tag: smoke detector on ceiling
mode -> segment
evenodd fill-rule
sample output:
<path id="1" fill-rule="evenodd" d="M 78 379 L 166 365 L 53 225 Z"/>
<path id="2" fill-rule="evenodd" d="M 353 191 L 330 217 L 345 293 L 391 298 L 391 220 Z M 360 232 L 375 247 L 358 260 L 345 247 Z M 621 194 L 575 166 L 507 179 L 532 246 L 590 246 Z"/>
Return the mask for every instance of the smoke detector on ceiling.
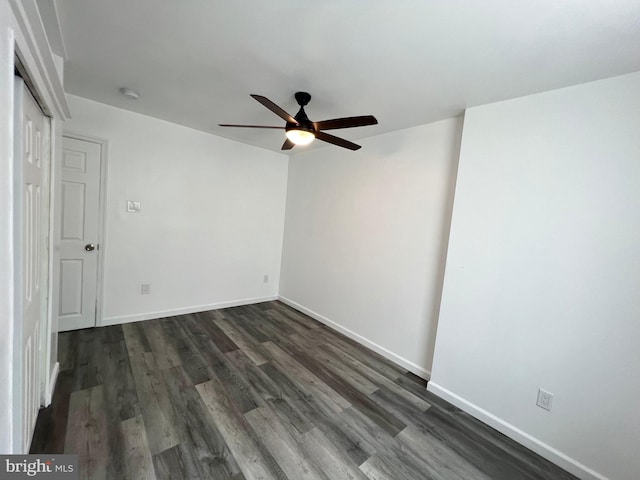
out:
<path id="1" fill-rule="evenodd" d="M 139 98 L 139 94 L 135 91 L 129 88 L 123 87 L 119 89 L 120 93 L 125 97 L 131 100 L 136 100 Z"/>

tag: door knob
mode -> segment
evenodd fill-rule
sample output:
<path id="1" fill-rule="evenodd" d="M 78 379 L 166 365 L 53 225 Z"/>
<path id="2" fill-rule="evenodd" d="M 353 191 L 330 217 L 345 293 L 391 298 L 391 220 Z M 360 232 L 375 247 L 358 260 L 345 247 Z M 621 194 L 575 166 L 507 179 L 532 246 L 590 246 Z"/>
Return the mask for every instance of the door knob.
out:
<path id="1" fill-rule="evenodd" d="M 96 246 L 93 244 L 88 244 L 84 247 L 86 251 L 91 251 L 95 250 Z"/>

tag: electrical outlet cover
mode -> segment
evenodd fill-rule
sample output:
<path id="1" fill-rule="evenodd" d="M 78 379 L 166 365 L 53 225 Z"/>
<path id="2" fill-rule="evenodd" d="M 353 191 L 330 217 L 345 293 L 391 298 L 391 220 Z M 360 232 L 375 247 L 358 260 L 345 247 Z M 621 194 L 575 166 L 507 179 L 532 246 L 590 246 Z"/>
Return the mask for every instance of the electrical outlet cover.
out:
<path id="1" fill-rule="evenodd" d="M 540 388 L 538 392 L 537 403 L 536 401 L 537 406 L 546 410 L 551 411 L 553 399 L 554 395 L 551 393 Z"/>

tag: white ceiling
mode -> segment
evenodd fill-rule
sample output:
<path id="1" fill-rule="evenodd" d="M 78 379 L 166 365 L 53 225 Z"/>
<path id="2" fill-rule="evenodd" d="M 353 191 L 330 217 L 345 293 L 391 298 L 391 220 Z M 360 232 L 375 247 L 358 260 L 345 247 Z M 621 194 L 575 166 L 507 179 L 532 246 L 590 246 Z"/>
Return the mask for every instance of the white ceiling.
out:
<path id="1" fill-rule="evenodd" d="M 456 116 L 469 107 L 640 70 L 640 0 L 539 0 L 526 2 L 514 0 L 321 0 L 240 0 L 56 0 L 56 8 L 41 9 L 48 32 L 53 30 L 57 10 L 63 38 L 52 42 L 55 51 L 66 58 L 65 84 L 66 92 L 276 151 L 285 138 L 278 130 L 223 129 L 217 123 L 280 125 L 285 123 L 249 96 L 250 92 L 266 96 L 294 115 L 298 109 L 292 94 L 303 89 L 314 96 L 306 110 L 312 120 L 371 114 L 377 117 L 380 125 L 331 132 L 353 140 Z M 127 100 L 117 92 L 124 85 L 140 92 L 139 101 Z"/>

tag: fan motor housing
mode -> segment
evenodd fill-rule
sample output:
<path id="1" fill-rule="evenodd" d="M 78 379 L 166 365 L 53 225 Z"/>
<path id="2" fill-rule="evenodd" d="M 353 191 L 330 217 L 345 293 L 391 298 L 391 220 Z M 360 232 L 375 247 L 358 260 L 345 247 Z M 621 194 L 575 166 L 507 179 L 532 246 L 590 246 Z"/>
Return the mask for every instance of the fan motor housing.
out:
<path id="1" fill-rule="evenodd" d="M 285 129 L 287 131 L 294 129 L 308 131 L 314 133 L 316 130 L 314 123 L 309 119 L 304 109 L 304 106 L 307 105 L 311 98 L 310 94 L 306 92 L 296 92 L 295 97 L 300 106 L 298 113 L 294 117 L 297 123 L 295 124 L 287 122 Z"/>
<path id="2" fill-rule="evenodd" d="M 311 99 L 311 95 L 309 93 L 305 92 L 296 92 L 294 96 L 298 104 L 303 107 L 307 105 Z"/>

